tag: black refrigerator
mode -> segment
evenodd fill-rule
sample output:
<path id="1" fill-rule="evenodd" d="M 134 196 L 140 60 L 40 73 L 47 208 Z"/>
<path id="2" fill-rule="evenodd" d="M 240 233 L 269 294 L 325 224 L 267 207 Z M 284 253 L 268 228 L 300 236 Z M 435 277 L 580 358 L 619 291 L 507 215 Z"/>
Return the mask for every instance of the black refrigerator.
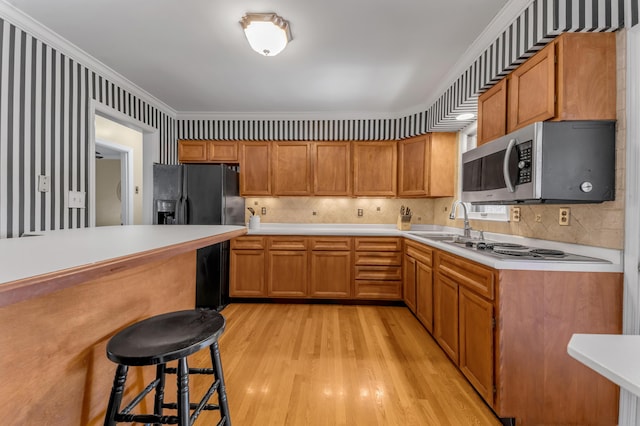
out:
<path id="1" fill-rule="evenodd" d="M 181 165 L 165 165 L 155 164 L 153 169 L 154 181 L 154 224 L 176 224 L 213 225 L 244 225 L 244 200 L 239 194 L 239 175 L 235 168 L 225 165 L 203 164 Z M 222 310 L 229 302 L 229 241 L 221 243 L 197 250 L 196 296 L 195 307 Z"/>

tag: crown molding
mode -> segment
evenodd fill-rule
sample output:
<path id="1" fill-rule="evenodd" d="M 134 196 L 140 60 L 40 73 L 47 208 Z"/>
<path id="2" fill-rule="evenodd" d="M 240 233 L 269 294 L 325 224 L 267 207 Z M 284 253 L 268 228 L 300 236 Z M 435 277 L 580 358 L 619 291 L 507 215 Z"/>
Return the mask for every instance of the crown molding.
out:
<path id="1" fill-rule="evenodd" d="M 19 28 L 28 33 L 40 41 L 58 50 L 78 62 L 86 66 L 139 98 L 156 107 L 162 110 L 174 119 L 177 114 L 175 110 L 143 89 L 67 40 L 57 34 L 41 23 L 17 8 L 5 0 L 0 0 L 0 18 L 4 19 Z"/>

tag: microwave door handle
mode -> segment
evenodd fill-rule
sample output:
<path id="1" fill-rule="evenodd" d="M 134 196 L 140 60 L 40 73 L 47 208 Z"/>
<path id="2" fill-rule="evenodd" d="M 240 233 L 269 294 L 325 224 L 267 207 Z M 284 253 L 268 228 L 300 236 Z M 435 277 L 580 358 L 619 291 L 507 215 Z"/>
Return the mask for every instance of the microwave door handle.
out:
<path id="1" fill-rule="evenodd" d="M 505 156 L 503 160 L 503 172 L 504 178 L 508 191 L 512 193 L 516 191 L 512 182 L 511 183 L 511 178 L 509 172 L 509 161 L 511 153 L 516 143 L 516 139 L 511 139 L 507 147 L 505 152 Z"/>

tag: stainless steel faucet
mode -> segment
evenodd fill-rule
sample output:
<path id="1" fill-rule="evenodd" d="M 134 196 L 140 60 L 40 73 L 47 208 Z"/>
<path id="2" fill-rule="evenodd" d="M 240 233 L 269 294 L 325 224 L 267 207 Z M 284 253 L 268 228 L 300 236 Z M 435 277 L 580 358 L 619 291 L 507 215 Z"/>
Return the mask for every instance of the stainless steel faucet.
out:
<path id="1" fill-rule="evenodd" d="M 456 218 L 457 206 L 462 204 L 464 216 L 464 238 L 470 238 L 472 229 L 469 223 L 467 207 L 461 200 L 457 200 L 452 204 L 451 211 L 449 218 L 455 220 Z"/>

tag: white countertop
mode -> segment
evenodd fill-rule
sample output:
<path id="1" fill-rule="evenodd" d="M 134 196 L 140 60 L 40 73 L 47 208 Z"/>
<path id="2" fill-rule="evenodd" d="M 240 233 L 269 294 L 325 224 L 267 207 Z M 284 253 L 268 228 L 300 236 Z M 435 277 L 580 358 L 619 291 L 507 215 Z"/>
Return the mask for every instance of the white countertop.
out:
<path id="1" fill-rule="evenodd" d="M 640 335 L 580 334 L 574 334 L 570 340 L 567 349 L 569 355 L 623 388 L 640 397 Z"/>
<path id="2" fill-rule="evenodd" d="M 395 236 L 408 238 L 416 241 L 466 258 L 496 269 L 559 271 L 594 272 L 623 272 L 623 252 L 619 250 L 542 240 L 502 234 L 484 233 L 486 239 L 504 242 L 516 243 L 534 247 L 560 250 L 570 253 L 603 259 L 602 263 L 567 262 L 557 261 L 501 260 L 456 245 L 415 236 L 411 232 L 435 231 L 452 233 L 462 235 L 462 230 L 458 228 L 444 227 L 433 225 L 412 225 L 411 231 L 399 231 L 395 225 L 323 224 L 306 224 L 262 223 L 259 229 L 248 229 L 248 235 L 324 235 L 347 236 Z"/>
<path id="3" fill-rule="evenodd" d="M 35 276 L 132 255 L 205 238 L 246 228 L 237 226 L 174 225 L 170 226 L 156 225 L 136 225 L 134 226 L 121 226 L 86 228 L 50 231 L 33 233 L 29 237 L 6 239 L 0 239 L 0 285 Z"/>

